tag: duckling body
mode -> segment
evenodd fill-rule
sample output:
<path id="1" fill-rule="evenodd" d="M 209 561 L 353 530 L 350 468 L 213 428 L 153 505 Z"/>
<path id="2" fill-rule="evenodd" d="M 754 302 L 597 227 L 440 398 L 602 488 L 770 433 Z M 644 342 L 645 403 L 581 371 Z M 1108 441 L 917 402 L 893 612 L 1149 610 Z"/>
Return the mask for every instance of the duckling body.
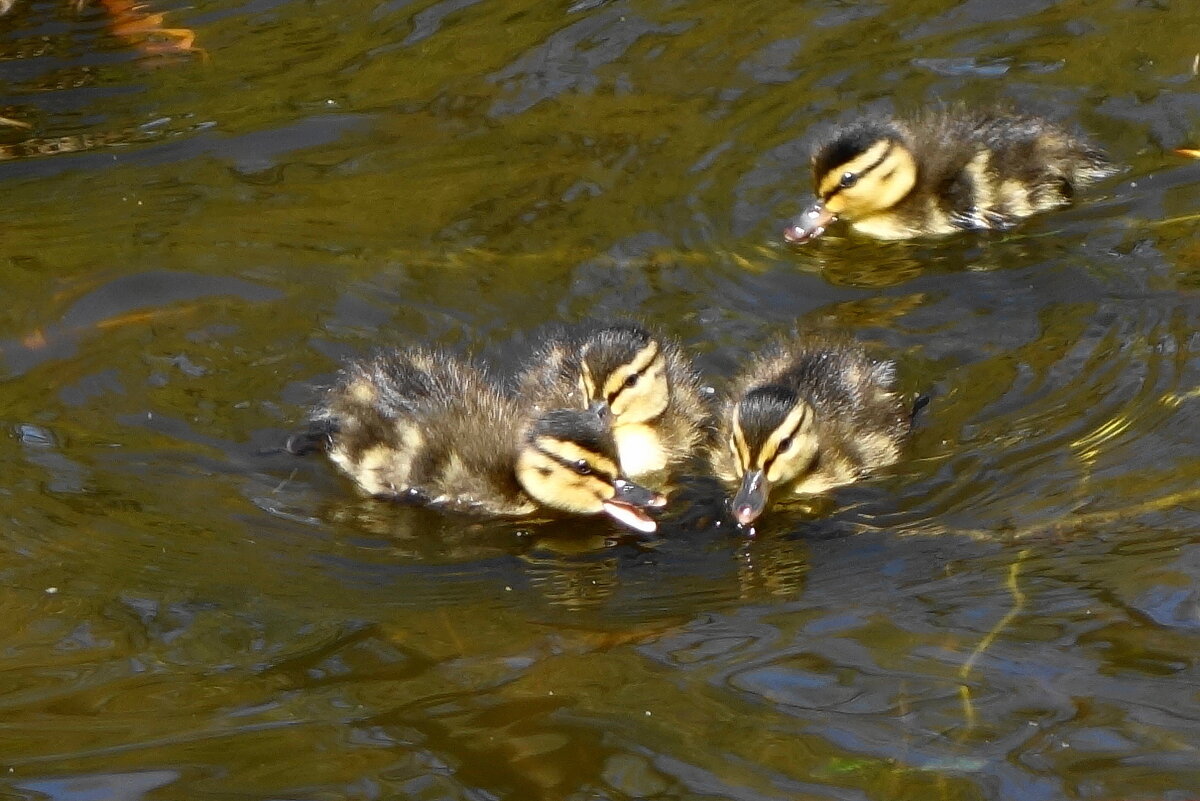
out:
<path id="1" fill-rule="evenodd" d="M 718 439 L 710 454 L 714 473 L 736 491 L 732 507 L 739 524 L 748 525 L 765 510 L 769 494 L 778 497 L 818 494 L 855 481 L 898 460 L 911 425 L 911 414 L 895 390 L 895 364 L 871 360 L 861 347 L 844 338 L 808 332 L 776 343 L 754 359 L 736 379 L 724 407 Z"/>
<path id="2" fill-rule="evenodd" d="M 785 229 L 784 238 L 790 242 L 803 242 L 820 235 L 829 224 L 842 217 L 859 233 L 881 239 L 900 239 L 978 229 L 1006 229 L 1025 217 L 1066 204 L 1078 189 L 1117 171 L 1102 151 L 1047 120 L 1037 117 L 1000 111 L 935 110 L 913 119 L 869 118 L 836 129 L 815 150 L 812 162 L 817 200 Z"/>
<path id="3" fill-rule="evenodd" d="M 710 412 L 701 392 L 699 379 L 692 365 L 676 343 L 639 326 L 625 324 L 602 327 L 581 327 L 552 338 L 536 353 L 518 380 L 517 397 L 537 408 L 594 409 L 609 418 L 624 473 L 635 478 L 662 473 L 682 463 L 695 454 L 710 425 Z"/>
<path id="4" fill-rule="evenodd" d="M 661 497 L 624 480 L 618 468 L 615 444 L 605 423 L 593 412 L 549 409 L 532 416 L 498 390 L 478 367 L 446 353 L 411 347 L 350 365 L 313 415 L 313 423 L 328 432 L 327 456 L 368 494 L 385 498 L 411 498 L 442 509 L 496 516 L 526 516 L 544 509 L 576 514 L 606 513 L 641 531 L 654 531 L 654 523 L 639 508 L 662 505 Z"/>

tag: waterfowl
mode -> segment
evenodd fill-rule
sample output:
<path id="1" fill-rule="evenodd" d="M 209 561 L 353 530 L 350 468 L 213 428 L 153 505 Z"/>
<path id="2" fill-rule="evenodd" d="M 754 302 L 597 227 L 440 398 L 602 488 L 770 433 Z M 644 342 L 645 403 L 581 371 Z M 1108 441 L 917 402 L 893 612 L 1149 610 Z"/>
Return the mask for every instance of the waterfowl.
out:
<path id="1" fill-rule="evenodd" d="M 642 532 L 654 532 L 656 525 L 642 509 L 665 504 L 663 497 L 626 480 L 618 467 L 617 450 L 608 426 L 596 413 L 585 410 L 548 409 L 532 415 L 497 389 L 478 366 L 443 352 L 413 346 L 350 364 L 310 418 L 315 429 L 324 433 L 324 448 L 333 463 L 367 493 L 382 498 L 401 498 L 443 509 L 492 516 L 527 516 L 545 510 L 582 515 L 605 513 L 621 523 Z"/>
<path id="2" fill-rule="evenodd" d="M 610 420 L 623 472 L 635 478 L 663 473 L 695 454 L 710 424 L 710 412 L 702 394 L 698 375 L 677 343 L 631 323 L 577 328 L 552 337 L 538 350 L 518 379 L 517 396 L 535 408 L 556 408 L 591 409 Z"/>
<path id="3" fill-rule="evenodd" d="M 816 495 L 860 479 L 872 471 L 897 462 L 913 416 L 895 389 L 895 363 L 872 360 L 860 346 L 842 337 L 809 331 L 776 343 L 754 358 L 736 380 L 723 408 L 718 438 L 710 453 L 713 472 L 735 492 L 731 510 L 740 525 L 749 525 L 765 510 L 769 496 Z"/>
<path id="4" fill-rule="evenodd" d="M 880 239 L 899 239 L 974 229 L 1005 229 L 1027 216 L 1068 203 L 1079 188 L 1117 172 L 1103 152 L 1055 124 L 1037 117 L 998 110 L 976 111 L 960 108 L 928 112 L 912 119 L 872 117 L 834 129 L 815 149 L 812 162 L 816 200 L 784 230 L 784 239 L 796 244 L 817 237 L 839 217 L 860 233 Z"/>

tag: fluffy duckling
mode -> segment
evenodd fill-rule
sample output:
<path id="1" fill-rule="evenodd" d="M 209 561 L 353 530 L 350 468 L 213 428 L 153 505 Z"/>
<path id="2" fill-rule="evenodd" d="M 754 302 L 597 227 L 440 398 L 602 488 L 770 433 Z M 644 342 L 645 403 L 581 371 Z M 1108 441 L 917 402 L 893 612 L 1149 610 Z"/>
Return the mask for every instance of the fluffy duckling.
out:
<path id="1" fill-rule="evenodd" d="M 710 454 L 714 473 L 736 491 L 732 512 L 740 525 L 749 525 L 765 510 L 770 492 L 791 495 L 817 494 L 856 481 L 873 470 L 895 463 L 911 426 L 911 416 L 895 390 L 895 364 L 872 361 L 861 347 L 843 338 L 810 332 L 777 343 L 755 358 L 737 379 L 723 411 L 719 437 Z"/>
<path id="2" fill-rule="evenodd" d="M 677 344 L 632 323 L 576 329 L 551 339 L 535 355 L 518 380 L 517 396 L 537 408 L 591 409 L 608 418 L 611 423 L 623 473 L 635 478 L 659 474 L 677 465 L 695 453 L 709 424 L 710 414 L 701 393 L 699 377 Z"/>
<path id="3" fill-rule="evenodd" d="M 784 230 L 784 239 L 796 244 L 819 236 L 833 221 L 843 217 L 856 231 L 880 239 L 898 239 L 976 229 L 1005 229 L 1024 217 L 1068 203 L 1076 189 L 1117 172 L 1104 153 L 1052 123 L 1041 118 L 996 110 L 974 111 L 959 109 L 929 112 L 913 119 L 869 118 L 836 129 L 816 149 L 812 161 L 816 201 Z"/>
<path id="4" fill-rule="evenodd" d="M 543 509 L 582 515 L 605 513 L 621 523 L 642 532 L 653 532 L 657 526 L 641 509 L 665 504 L 663 497 L 626 480 L 618 468 L 617 449 L 606 423 L 592 411 L 556 409 L 532 415 L 497 390 L 479 368 L 445 353 L 413 347 L 351 364 L 312 416 L 313 424 L 326 432 L 325 448 L 331 460 L 366 492 L 382 498 L 410 498 L 438 508 L 495 516 L 526 516 Z"/>

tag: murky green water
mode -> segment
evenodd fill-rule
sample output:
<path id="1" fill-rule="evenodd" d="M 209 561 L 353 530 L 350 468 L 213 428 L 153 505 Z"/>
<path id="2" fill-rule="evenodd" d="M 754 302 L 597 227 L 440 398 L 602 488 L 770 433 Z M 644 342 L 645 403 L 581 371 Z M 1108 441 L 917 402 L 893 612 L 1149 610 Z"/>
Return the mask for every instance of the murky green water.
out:
<path id="1" fill-rule="evenodd" d="M 68 0 L 21 0 L 0 22 L 0 114 L 33 127 L 0 126 L 0 283 L 0 516 L 0 796 L 25 799 L 330 798 L 503 799 L 1186 799 L 1200 786 L 1200 333 L 1200 166 L 1169 151 L 1200 144 L 1200 16 L 1191 3 L 1078 0 L 742 3 L 281 0 L 149 1 L 167 27 L 192 28 L 206 55 L 152 56 L 94 4 L 76 12 Z M 815 518 L 774 514 L 753 541 L 705 525 L 677 524 L 656 541 L 605 546 L 605 526 L 530 533 L 361 502 L 322 461 L 263 454 L 293 427 L 342 357 L 413 340 L 478 351 L 509 366 L 544 323 L 631 312 L 685 339 L 714 384 L 765 338 L 803 318 L 834 319 L 901 360 L 907 387 L 933 395 L 907 462 L 887 478 L 838 493 Z M 801 251 L 780 246 L 779 228 L 807 196 L 807 146 L 820 126 L 872 109 L 1002 98 L 1087 131 L 1129 169 L 1072 207 L 1004 235 L 885 245 L 830 236 Z"/>

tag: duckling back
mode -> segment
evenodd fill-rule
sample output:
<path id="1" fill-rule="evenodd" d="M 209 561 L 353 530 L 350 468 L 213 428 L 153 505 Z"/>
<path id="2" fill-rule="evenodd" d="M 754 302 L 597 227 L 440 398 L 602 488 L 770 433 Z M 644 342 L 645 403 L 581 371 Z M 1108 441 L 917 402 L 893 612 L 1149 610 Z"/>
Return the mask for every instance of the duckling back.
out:
<path id="1" fill-rule="evenodd" d="M 409 497 L 439 506 L 496 514 L 525 514 L 535 508 L 519 485 L 512 470 L 520 434 L 519 413 L 476 366 L 445 353 L 409 347 L 349 365 L 312 418 L 330 431 L 329 458 L 367 493 L 383 497 Z"/>
<path id="2" fill-rule="evenodd" d="M 920 169 L 928 172 L 911 204 L 910 216 L 919 217 L 922 205 L 928 207 L 939 232 L 1010 227 L 1022 218 L 1069 203 L 1078 189 L 1115 173 L 1115 168 L 1102 151 L 1056 125 L 1034 116 L 1003 112 L 932 112 L 906 126 Z"/>

